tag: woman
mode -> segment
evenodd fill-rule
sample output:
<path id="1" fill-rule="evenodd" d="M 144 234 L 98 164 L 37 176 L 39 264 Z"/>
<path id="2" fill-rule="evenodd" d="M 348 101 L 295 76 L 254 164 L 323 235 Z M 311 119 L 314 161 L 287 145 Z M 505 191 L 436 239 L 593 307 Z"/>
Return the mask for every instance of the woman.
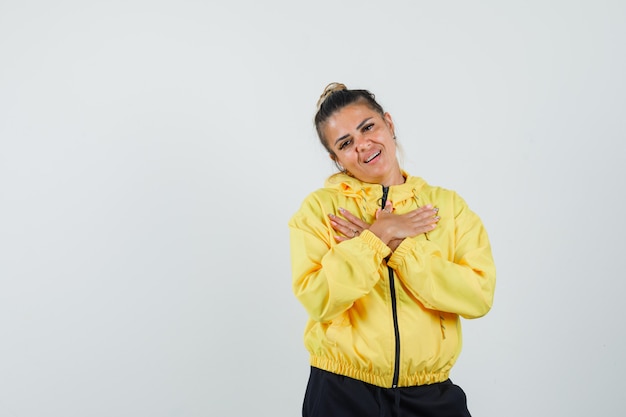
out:
<path id="1" fill-rule="evenodd" d="M 459 317 L 476 318 L 484 315 L 491 309 L 495 285 L 495 269 L 487 235 L 479 218 L 455 192 L 432 186 L 402 170 L 396 155 L 396 141 L 393 121 L 368 90 L 348 90 L 344 84 L 331 83 L 319 99 L 315 123 L 320 141 L 341 171 L 327 179 L 325 187 L 310 194 L 289 222 L 294 293 L 310 315 L 303 339 L 310 354 L 311 372 L 303 404 L 303 417 L 366 416 L 469 416 L 464 392 L 447 378 L 461 350 L 461 331 Z"/>

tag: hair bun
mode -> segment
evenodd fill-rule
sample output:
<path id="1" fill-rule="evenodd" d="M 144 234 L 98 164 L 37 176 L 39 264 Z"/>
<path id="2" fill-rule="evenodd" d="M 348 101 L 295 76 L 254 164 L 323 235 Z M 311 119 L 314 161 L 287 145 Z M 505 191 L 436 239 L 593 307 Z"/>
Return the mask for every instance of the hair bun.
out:
<path id="1" fill-rule="evenodd" d="M 338 91 L 347 90 L 347 88 L 344 84 L 336 82 L 332 82 L 326 86 L 324 90 L 317 103 L 317 109 L 319 110 L 322 105 L 327 98 L 334 93 Z"/>

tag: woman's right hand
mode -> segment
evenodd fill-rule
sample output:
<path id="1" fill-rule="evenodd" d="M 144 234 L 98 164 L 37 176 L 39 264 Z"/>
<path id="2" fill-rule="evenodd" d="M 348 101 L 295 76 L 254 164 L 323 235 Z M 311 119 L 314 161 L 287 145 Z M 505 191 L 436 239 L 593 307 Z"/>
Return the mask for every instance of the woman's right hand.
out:
<path id="1" fill-rule="evenodd" d="M 393 209 L 389 201 L 384 209 L 379 209 L 376 214 L 376 219 L 369 228 L 370 232 L 375 234 L 386 244 L 393 250 L 407 237 L 413 237 L 431 231 L 435 229 L 440 218 L 437 214 L 439 208 L 434 208 L 429 204 L 402 215 L 393 214 Z"/>

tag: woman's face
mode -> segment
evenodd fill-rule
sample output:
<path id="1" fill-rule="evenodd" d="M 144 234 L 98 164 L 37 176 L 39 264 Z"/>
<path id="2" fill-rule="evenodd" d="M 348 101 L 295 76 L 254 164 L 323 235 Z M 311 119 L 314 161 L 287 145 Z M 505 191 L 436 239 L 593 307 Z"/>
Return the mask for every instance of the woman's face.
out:
<path id="1" fill-rule="evenodd" d="M 363 182 L 386 185 L 396 185 L 404 182 L 396 155 L 396 145 L 394 137 L 394 127 L 391 116 L 387 113 L 383 116 L 362 103 L 355 103 L 347 106 L 333 114 L 326 122 L 323 128 L 323 132 L 329 148 L 335 153 L 330 156 L 352 175 Z"/>

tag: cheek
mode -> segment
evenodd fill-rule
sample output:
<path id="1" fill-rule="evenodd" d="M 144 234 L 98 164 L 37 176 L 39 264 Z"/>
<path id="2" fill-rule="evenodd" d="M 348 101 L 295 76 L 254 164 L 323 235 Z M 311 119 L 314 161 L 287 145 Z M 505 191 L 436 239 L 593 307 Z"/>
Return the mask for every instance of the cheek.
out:
<path id="1" fill-rule="evenodd" d="M 337 160 L 344 166 L 354 164 L 356 160 L 356 154 L 352 152 L 343 152 L 339 157 L 338 155 Z"/>

